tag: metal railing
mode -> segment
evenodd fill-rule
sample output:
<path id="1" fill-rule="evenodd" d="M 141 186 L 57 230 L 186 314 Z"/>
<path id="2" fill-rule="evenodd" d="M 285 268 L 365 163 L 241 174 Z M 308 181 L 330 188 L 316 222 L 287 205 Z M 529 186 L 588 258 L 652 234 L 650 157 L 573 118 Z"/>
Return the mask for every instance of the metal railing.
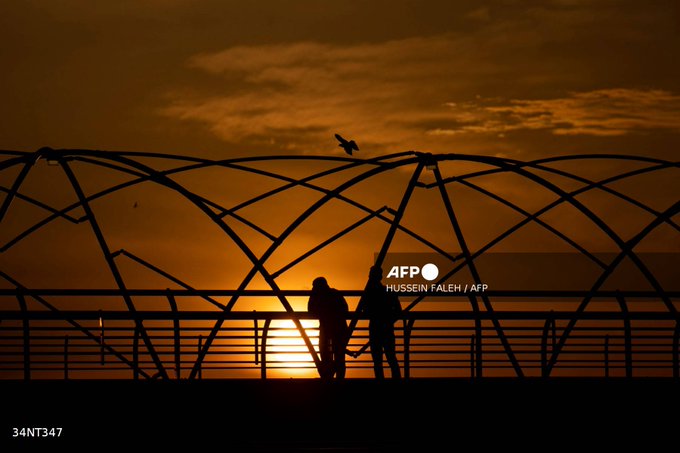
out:
<path id="1" fill-rule="evenodd" d="M 32 297 L 65 297 L 82 302 L 93 298 L 122 297 L 119 290 L 0 290 L 0 300 L 5 308 L 13 298 L 19 310 L 0 310 L 0 379 L 147 378 L 258 378 L 296 376 L 317 377 L 316 322 L 307 312 L 264 311 L 181 310 L 188 298 L 227 296 L 233 291 L 167 290 L 128 290 L 128 296 L 137 299 L 165 297 L 169 304 L 142 311 L 88 309 L 84 310 L 29 309 L 27 301 Z M 575 292 L 497 292 L 487 293 L 494 306 L 493 311 L 454 309 L 442 301 L 442 310 L 430 311 L 408 310 L 395 323 L 397 354 L 405 377 L 455 377 L 516 376 L 515 366 L 508 360 L 511 351 L 525 376 L 561 376 L 630 377 L 663 376 L 680 378 L 680 325 L 676 314 L 664 310 L 653 292 L 620 293 L 603 291 L 590 295 L 595 301 L 592 309 L 580 313 L 570 308 L 586 295 Z M 352 312 L 347 320 L 357 320 L 348 344 L 347 377 L 372 377 L 373 364 L 368 346 L 368 321 Z M 244 291 L 243 297 L 273 297 L 282 291 Z M 220 330 L 208 349 L 204 341 L 219 320 Z M 308 295 L 308 291 L 284 291 L 287 297 Z M 361 291 L 343 291 L 347 298 L 358 296 Z M 460 305 L 468 295 L 450 296 Z M 303 339 L 303 332 L 315 347 L 310 351 Z M 676 304 L 679 294 L 664 293 Z M 148 344 L 139 340 L 143 333 L 151 340 Z M 293 320 L 304 326 L 302 333 Z"/>

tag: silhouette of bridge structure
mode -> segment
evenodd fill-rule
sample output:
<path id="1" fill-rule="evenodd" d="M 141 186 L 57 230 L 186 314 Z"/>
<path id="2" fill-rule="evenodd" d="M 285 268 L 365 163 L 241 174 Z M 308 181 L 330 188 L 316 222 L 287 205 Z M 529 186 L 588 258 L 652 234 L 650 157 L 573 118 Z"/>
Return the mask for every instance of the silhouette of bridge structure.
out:
<path id="1" fill-rule="evenodd" d="M 2 151 L 0 225 L 7 226 L 0 247 L 0 379 L 69 379 L 100 376 L 117 379 L 201 379 L 239 377 L 266 378 L 301 372 L 311 378 L 319 364 L 314 320 L 291 301 L 309 297 L 307 288 L 281 286 L 281 276 L 372 222 L 384 228 L 373 262 L 384 266 L 399 234 L 450 265 L 432 283 L 444 283 L 462 274 L 474 285 L 486 281 L 478 263 L 496 246 L 531 225 L 551 235 L 599 271 L 583 288 L 532 289 L 491 288 L 477 292 L 401 292 L 404 313 L 395 325 L 398 355 L 406 377 L 645 376 L 680 378 L 680 319 L 677 308 L 680 293 L 636 249 L 663 226 L 677 242 L 680 200 L 660 210 L 617 188 L 617 184 L 645 175 L 678 172 L 679 163 L 647 157 L 618 155 L 570 155 L 527 161 L 487 156 L 406 152 L 364 159 L 306 155 L 235 158 L 219 160 L 167 154 L 43 148 L 35 152 Z M 250 263 L 242 280 L 231 289 L 202 289 L 125 247 L 115 251 L 99 204 L 141 186 L 162 189 L 190 204 L 200 220 L 216 226 Z M 87 281 L 64 289 L 22 282 L 32 271 L 17 265 L 13 254 L 58 222 L 62 227 L 52 241 L 57 247 L 69 242 L 67 229 L 88 225 L 115 287 L 94 289 Z M 265 178 L 279 184 L 231 206 L 189 188 L 181 179 L 205 170 L 234 172 L 242 177 Z M 451 194 L 451 186 L 461 187 L 511 212 L 520 219 L 481 245 L 465 227 L 464 214 Z M 361 214 L 357 220 L 333 219 L 339 230 L 328 231 L 324 239 L 274 267 L 271 258 L 317 211 L 336 202 Z M 242 212 L 294 189 L 316 194 L 277 234 L 266 225 L 251 220 Z M 644 215 L 645 224 L 633 234 L 623 236 L 581 198 L 591 193 L 609 197 Z M 76 200 L 59 206 L 24 189 L 32 173 L 41 165 L 54 166 Z M 556 226 L 546 215 L 566 205 L 615 248 L 606 259 L 573 236 L 569 225 Z M 441 210 L 451 232 L 433 239 L 404 218 L 418 202 L 417 191 L 435 195 L 438 205 L 428 202 L 427 208 Z M 531 185 L 532 191 L 550 195 L 550 201 L 539 207 L 526 207 L 501 191 L 493 191 L 478 181 L 509 175 Z M 369 377 L 372 366 L 367 349 L 367 321 L 350 313 L 352 335 L 348 349 L 361 355 L 348 361 L 348 377 Z M 388 173 L 405 179 L 395 206 L 362 201 L 355 189 Z M 162 278 L 167 285 L 145 288 L 132 287 L 123 260 Z M 607 284 L 625 264 L 644 282 L 643 289 L 612 288 Z M 560 163 L 584 167 L 597 162 L 620 170 L 595 179 L 559 167 Z M 89 192 L 82 176 L 90 168 L 119 178 Z M 290 163 L 327 166 L 301 177 L 287 175 L 280 167 Z M 341 291 L 349 301 L 359 300 L 362 288 Z M 250 245 L 253 235 L 267 244 L 261 250 Z M 258 301 L 277 301 L 279 311 Z M 251 287 L 257 276 L 267 288 Z M 19 205 L 32 209 L 25 218 Z M 332 187 L 321 182 L 334 177 Z"/>

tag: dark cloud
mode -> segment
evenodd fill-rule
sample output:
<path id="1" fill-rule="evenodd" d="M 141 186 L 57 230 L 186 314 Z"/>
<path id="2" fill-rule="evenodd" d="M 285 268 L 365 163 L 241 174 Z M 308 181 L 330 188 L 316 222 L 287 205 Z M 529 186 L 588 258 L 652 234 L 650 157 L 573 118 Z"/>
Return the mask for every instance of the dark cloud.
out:
<path id="1" fill-rule="evenodd" d="M 458 123 L 456 127 L 429 129 L 428 133 L 437 136 L 477 133 L 487 133 L 503 134 L 507 132 L 521 129 L 534 130 L 548 130 L 557 135 L 620 136 L 642 131 L 649 132 L 659 129 L 680 132 L 680 95 L 661 90 L 605 89 L 587 92 L 571 93 L 568 97 L 551 99 L 502 101 L 498 100 L 471 102 L 461 104 L 451 103 L 446 104 L 451 108 Z"/>
<path id="2" fill-rule="evenodd" d="M 113 2 L 74 0 L 1 2 L 0 81 L 0 148 L 33 150 L 42 146 L 155 151 L 223 158 L 274 153 L 342 153 L 332 135 L 337 132 L 358 142 L 361 156 L 404 150 L 488 154 L 528 159 L 551 155 L 593 153 L 630 153 L 677 159 L 680 70 L 677 4 L 661 1 L 554 0 L 550 1 L 351 0 L 333 1 L 124 0 Z M 140 186 L 134 197 L 94 207 L 123 223 L 129 210 L 161 223 L 209 246 L 192 246 L 181 252 L 194 255 L 178 271 L 208 287 L 224 285 L 234 260 L 227 252 L 217 258 L 212 251 L 219 239 L 195 228 L 196 216 L 162 194 Z M 193 173 L 180 179 L 192 189 L 229 207 L 239 202 L 228 197 L 264 190 L 270 186 L 250 178 Z M 130 245 L 155 264 L 173 263 L 178 233 L 159 234 L 159 227 L 135 219 L 142 236 Z M 496 224 L 490 217 L 503 214 L 488 199 L 478 204 L 468 191 L 454 198 L 457 209 L 462 209 L 466 231 L 476 232 L 476 246 Z M 631 181 L 630 196 L 654 200 L 660 210 L 674 202 L 678 180 L 672 176 Z M 288 206 L 306 207 L 298 196 L 266 207 L 259 205 L 241 214 L 277 234 L 292 214 Z M 487 189 L 515 196 L 526 210 L 550 202 L 554 193 L 542 199 L 534 186 L 495 178 Z M 47 229 L 43 250 L 37 242 L 3 255 L 0 267 L 15 270 L 21 262 L 39 259 L 35 251 L 56 256 L 66 245 L 51 240 Z M 403 180 L 390 180 L 359 193 L 370 207 L 397 206 L 403 191 Z M 323 222 L 312 233 L 287 241 L 297 253 L 339 231 L 349 217 L 335 210 L 336 220 Z M 573 212 L 552 213 L 556 225 L 567 225 L 572 237 L 595 249 L 607 246 L 589 225 L 576 226 Z M 448 222 L 434 228 L 430 218 L 440 200 L 423 200 L 408 222 L 448 241 L 451 233 Z M 374 245 L 384 237 L 382 230 L 369 237 L 363 234 L 337 254 L 370 262 Z M 633 218 L 607 201 L 594 200 L 604 219 L 618 218 L 620 227 L 628 235 L 643 217 Z M 42 178 L 38 199 L 58 207 L 65 201 L 53 198 L 58 181 Z M 592 171 L 592 176 L 615 170 L 609 163 L 578 163 L 575 172 Z M 653 248 L 677 247 L 670 232 L 653 240 Z M 517 247 L 542 247 L 533 233 L 517 240 Z M 312 170 L 276 162 L 276 172 L 297 171 L 296 176 Z M 460 162 L 442 167 L 446 177 L 462 170 Z M 347 266 L 343 286 L 360 285 Z M 16 174 L 0 175 L 9 187 Z M 309 283 L 302 275 L 290 287 Z M 152 212 L 148 206 L 163 206 L 166 211 Z M 135 200 L 144 200 L 139 209 L 131 209 Z M 75 278 L 80 275 L 71 268 L 62 268 Z M 9 214 L 22 217 L 14 204 Z"/>
<path id="3" fill-rule="evenodd" d="M 44 145 L 207 153 L 290 152 L 297 146 L 324 151 L 329 131 L 341 128 L 374 145 L 377 153 L 398 145 L 440 151 L 462 146 L 469 151 L 487 149 L 490 143 L 468 138 L 464 143 L 451 137 L 427 135 L 426 122 L 456 124 L 445 102 L 474 102 L 475 96 L 532 101 L 567 98 L 568 94 L 613 89 L 680 91 L 680 62 L 678 58 L 677 6 L 661 1 L 462 1 L 357 1 L 319 2 L 314 0 L 241 2 L 209 0 L 200 3 L 183 0 L 155 0 L 96 3 L 79 0 L 29 1 L 0 4 L 0 23 L 4 38 L 0 44 L 2 103 L 0 131 L 4 148 L 34 149 Z M 269 130 L 289 127 L 313 130 L 290 138 L 273 136 Z"/>

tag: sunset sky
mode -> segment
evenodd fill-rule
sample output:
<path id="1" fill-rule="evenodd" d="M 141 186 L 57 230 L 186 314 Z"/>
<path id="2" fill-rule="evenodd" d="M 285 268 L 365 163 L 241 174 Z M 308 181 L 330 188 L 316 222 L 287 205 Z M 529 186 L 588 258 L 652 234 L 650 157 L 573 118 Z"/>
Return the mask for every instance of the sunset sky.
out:
<path id="1" fill-rule="evenodd" d="M 336 132 L 359 143 L 358 159 L 408 151 L 480 155 L 524 161 L 561 155 L 596 154 L 637 155 L 677 162 L 680 137 L 680 5 L 667 1 L 553 0 L 549 1 L 323 0 L 128 0 L 97 2 L 82 0 L 19 0 L 0 3 L 0 150 L 34 151 L 42 147 L 166 153 L 212 159 L 289 155 L 347 157 L 333 136 Z M 236 289 L 252 264 L 219 227 L 177 193 L 147 182 L 95 201 L 91 205 L 113 252 L 122 248 L 198 288 Z M 104 288 L 116 286 L 90 227 L 60 218 L 0 254 L 0 269 L 29 288 Z M 282 289 L 309 289 L 313 278 L 324 274 L 339 289 L 361 289 L 390 224 L 374 219 L 275 279 Z M 259 257 L 289 224 L 322 196 L 321 192 L 297 187 L 237 212 L 267 232 L 257 232 L 228 214 L 224 220 Z M 446 187 L 473 253 L 525 217 L 470 187 L 453 183 Z M 225 168 L 209 168 L 171 176 L 175 182 L 228 209 L 284 184 L 278 180 Z M 368 214 L 336 199 L 312 214 L 265 263 L 272 272 Z M 438 190 L 417 188 L 402 223 L 451 254 L 461 252 Z M 680 187 L 677 166 L 614 183 L 611 187 L 661 213 L 677 202 Z M 592 190 L 577 197 L 626 241 L 638 233 L 655 215 L 609 194 Z M 566 202 L 540 218 L 591 252 L 616 252 L 618 246 L 588 219 Z M 19 192 L 59 210 L 78 200 L 62 168 L 49 166 L 44 159 L 35 164 Z M 372 210 L 398 207 L 415 163 L 382 174 L 343 193 Z M 501 174 L 470 181 L 532 213 L 555 200 L 557 195 L 518 175 Z M 574 252 L 544 226 L 531 223 L 492 250 L 504 252 Z M 15 199 L 0 227 L 0 247 L 48 215 L 45 210 Z M 88 196 L 133 177 L 88 163 L 72 162 L 72 168 Z M 648 164 L 590 160 L 558 163 L 554 167 L 596 180 Z M 177 287 L 121 255 L 115 259 L 129 288 Z M 339 165 L 335 163 L 288 161 L 246 164 L 297 179 Z M 680 252 L 677 223 L 662 225 L 640 243 L 639 251 Z M 461 159 L 439 164 L 444 178 L 491 167 Z M 534 173 L 567 191 L 579 189 L 582 183 L 535 168 Z M 368 169 L 363 167 L 313 181 L 328 190 Z M 423 252 L 427 248 L 399 232 L 390 251 Z M 0 186 L 11 187 L 20 169 L 18 165 L 0 172 Z M 92 301 L 54 301 L 61 308 L 93 308 Z M 167 160 L 144 160 L 158 170 L 180 165 Z M 306 298 L 290 299 L 296 310 L 306 310 Z M 258 275 L 247 288 L 269 287 Z M 122 300 L 108 306 L 103 300 L 96 308 L 121 309 Z M 435 181 L 429 169 L 418 179 L 425 184 Z M 158 307 L 158 301 L 138 301 L 138 308 Z M 274 299 L 257 308 L 282 309 Z M 257 305 L 244 299 L 238 309 L 250 310 Z M 85 213 L 79 206 L 68 214 L 77 219 Z M 0 287 L 17 286 L 5 278 Z"/>
<path id="2" fill-rule="evenodd" d="M 0 5 L 1 116 L 0 146 L 5 149 L 35 150 L 41 146 L 155 151 L 218 157 L 264 153 L 331 153 L 337 151 L 332 134 L 338 130 L 357 140 L 365 156 L 408 149 L 425 151 L 497 154 L 525 159 L 539 155 L 592 152 L 630 153 L 669 157 L 678 151 L 680 121 L 679 13 L 677 3 L 662 1 L 555 0 L 551 1 L 275 1 L 219 1 L 155 0 L 99 2 L 76 0 L 21 0 Z"/>
<path id="3" fill-rule="evenodd" d="M 680 136 L 680 79 L 678 7 L 668 2 L 560 0 L 542 2 L 358 1 L 211 1 L 159 0 L 100 2 L 63 0 L 4 2 L 0 8 L 1 102 L 0 149 L 31 151 L 43 147 L 162 152 L 215 159 L 282 154 L 345 156 L 332 135 L 338 132 L 359 142 L 359 158 L 409 150 L 486 155 L 525 160 L 558 155 L 608 153 L 676 159 Z M 234 286 L 233 270 L 248 264 L 232 244 L 216 247 L 225 235 L 173 194 L 144 186 L 93 204 L 113 249 L 125 248 L 202 287 Z M 85 265 L 100 255 L 90 231 L 61 221 L 4 254 L 11 270 L 43 287 L 70 283 L 76 274 L 80 285 L 99 286 L 110 283 L 98 267 Z M 386 223 L 374 222 L 315 262 L 312 257 L 286 285 L 307 286 L 314 270 L 335 273 L 340 286 L 358 287 L 386 232 Z M 228 208 L 282 183 L 268 178 L 205 170 L 175 178 L 187 187 Z M 482 246 L 522 216 L 505 219 L 493 200 L 449 186 L 473 248 Z M 365 214 L 337 202 L 308 221 L 268 263 L 281 266 Z M 240 214 L 276 235 L 320 195 L 298 189 L 246 209 Z M 444 249 L 457 250 L 436 190 L 417 196 L 404 221 Z M 671 170 L 617 184 L 617 188 L 660 211 L 676 201 L 677 175 Z M 404 168 L 347 193 L 372 208 L 397 207 L 412 168 Z M 64 175 L 44 166 L 36 166 L 21 190 L 57 208 L 75 199 Z M 596 194 L 581 199 L 627 239 L 650 220 L 624 203 Z M 591 224 L 570 211 L 557 209 L 546 219 L 593 251 L 613 251 L 611 245 Z M 555 197 L 513 177 L 499 176 L 482 185 L 534 211 Z M 3 224 L 2 238 L 5 242 L 46 214 L 16 201 Z M 74 168 L 87 194 L 119 182 L 121 175 L 78 163 Z M 567 163 L 560 167 L 588 177 L 604 177 L 626 167 L 592 160 L 588 165 Z M 554 250 L 528 227 L 505 250 Z M 674 230 L 662 228 L 646 245 L 650 251 L 680 250 Z M 326 168 L 323 164 L 278 163 L 273 170 L 296 177 Z M 244 236 L 255 251 L 264 251 L 269 241 L 249 230 Z M 478 167 L 441 165 L 444 177 Z M 396 237 L 395 250 L 414 251 L 413 244 Z M 2 173 L 2 183 L 10 186 L 16 169 Z M 31 264 L 39 250 L 50 256 Z M 322 181 L 328 188 L 338 184 L 340 178 Z M 69 270 L 67 280 L 54 269 Z"/>

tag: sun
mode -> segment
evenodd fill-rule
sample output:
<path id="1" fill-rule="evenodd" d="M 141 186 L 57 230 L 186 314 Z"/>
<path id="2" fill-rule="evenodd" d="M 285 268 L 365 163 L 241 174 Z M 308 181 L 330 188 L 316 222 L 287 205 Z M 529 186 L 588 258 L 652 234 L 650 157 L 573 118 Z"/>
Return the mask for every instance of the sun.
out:
<path id="1" fill-rule="evenodd" d="M 318 377 L 318 373 L 312 357 L 300 334 L 292 320 L 274 320 L 271 325 L 267 340 L 267 372 L 274 377 L 288 377 L 311 378 Z M 301 320 L 302 325 L 315 348 L 318 348 L 318 320 Z"/>

